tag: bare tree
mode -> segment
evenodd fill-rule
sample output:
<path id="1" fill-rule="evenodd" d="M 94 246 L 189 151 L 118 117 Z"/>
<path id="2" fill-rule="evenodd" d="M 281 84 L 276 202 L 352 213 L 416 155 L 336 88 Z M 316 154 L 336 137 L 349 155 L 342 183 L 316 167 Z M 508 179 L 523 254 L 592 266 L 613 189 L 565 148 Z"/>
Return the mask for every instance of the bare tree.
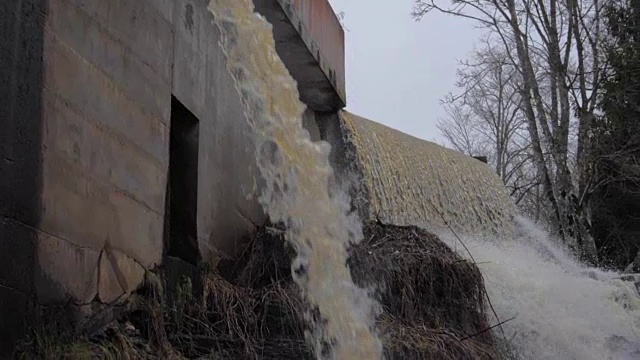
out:
<path id="1" fill-rule="evenodd" d="M 438 119 L 437 126 L 449 144 L 455 149 L 469 156 L 485 155 L 490 151 L 488 141 L 480 131 L 480 124 L 471 111 L 467 107 L 460 103 L 450 94 L 446 99 L 441 101 L 447 115 L 445 118 Z"/>
<path id="2" fill-rule="evenodd" d="M 521 104 L 527 125 L 536 174 L 552 212 L 553 225 L 568 245 L 577 249 L 583 259 L 592 263 L 597 263 L 595 242 L 590 232 L 590 217 L 587 204 L 595 183 L 589 173 L 588 143 L 594 118 L 597 91 L 601 77 L 599 73 L 600 25 L 601 0 L 455 0 L 447 7 L 443 7 L 435 0 L 417 0 L 413 15 L 418 19 L 430 12 L 436 11 L 473 20 L 480 27 L 485 29 L 500 42 L 507 59 L 517 72 Z M 571 159 L 570 135 L 573 123 L 577 129 L 575 159 Z M 571 169 L 572 162 L 578 165 Z"/>
<path id="3" fill-rule="evenodd" d="M 523 210 L 534 216 L 536 206 L 532 207 L 533 202 L 528 200 L 535 199 L 536 189 L 540 185 L 531 169 L 533 162 L 529 139 L 526 130 L 526 121 L 522 108 L 517 72 L 502 49 L 486 40 L 481 49 L 474 52 L 470 60 L 461 63 L 461 67 L 458 71 L 458 93 L 450 94 L 442 101 L 448 116 L 438 121 L 438 126 L 444 136 L 455 149 L 469 155 L 486 155 L 488 160 L 509 190 L 516 204 L 521 205 Z"/>

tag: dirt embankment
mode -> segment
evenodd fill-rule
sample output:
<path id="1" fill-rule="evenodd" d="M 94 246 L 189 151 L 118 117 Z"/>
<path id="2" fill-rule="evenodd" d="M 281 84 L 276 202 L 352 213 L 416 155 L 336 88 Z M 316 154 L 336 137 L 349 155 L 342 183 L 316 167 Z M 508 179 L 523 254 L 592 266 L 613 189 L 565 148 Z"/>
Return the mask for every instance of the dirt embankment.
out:
<path id="1" fill-rule="evenodd" d="M 66 358 L 71 359 L 104 358 L 274 359 L 315 359 L 313 352 L 305 340 L 305 316 L 318 316 L 317 312 L 306 305 L 291 277 L 290 262 L 296 252 L 285 243 L 282 227 L 264 225 L 255 235 L 240 260 L 212 272 L 202 271 L 207 275 L 181 279 L 179 287 L 161 280 L 168 277 L 148 274 L 145 287 L 135 296 L 137 305 L 107 328 L 81 339 L 51 341 L 46 333 L 35 336 L 19 349 L 23 358 Z M 383 340 L 386 359 L 497 359 L 498 353 L 486 321 L 484 284 L 478 268 L 455 253 L 435 236 L 415 227 L 399 227 L 369 222 L 365 227 L 363 242 L 351 248 L 348 262 L 354 281 L 360 286 L 378 288 L 374 293 L 381 306 L 375 329 Z M 162 290 L 171 288 L 170 295 Z"/>

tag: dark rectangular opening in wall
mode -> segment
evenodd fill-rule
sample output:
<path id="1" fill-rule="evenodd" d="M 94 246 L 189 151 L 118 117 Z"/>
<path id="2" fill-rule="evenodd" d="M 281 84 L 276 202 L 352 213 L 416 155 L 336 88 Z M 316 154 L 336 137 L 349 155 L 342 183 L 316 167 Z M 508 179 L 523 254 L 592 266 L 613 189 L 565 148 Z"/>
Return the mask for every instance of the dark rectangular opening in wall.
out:
<path id="1" fill-rule="evenodd" d="M 197 232 L 198 169 L 199 129 L 199 123 L 197 117 L 186 108 L 179 100 L 172 96 L 171 103 L 170 136 L 169 173 L 167 185 L 165 216 L 165 247 L 167 255 L 179 258 L 194 265 L 200 261 Z"/>

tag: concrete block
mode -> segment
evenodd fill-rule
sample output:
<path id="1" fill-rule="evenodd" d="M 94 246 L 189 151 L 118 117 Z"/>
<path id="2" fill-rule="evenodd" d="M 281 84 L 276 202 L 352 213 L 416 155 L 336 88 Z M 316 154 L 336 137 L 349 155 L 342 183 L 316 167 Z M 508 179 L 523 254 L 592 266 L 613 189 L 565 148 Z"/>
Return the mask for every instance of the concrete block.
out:
<path id="1" fill-rule="evenodd" d="M 110 243 L 110 247 L 118 250 L 133 258 L 145 268 L 150 269 L 161 262 L 163 250 L 163 232 L 164 218 L 159 214 L 152 211 L 133 199 L 122 193 L 118 192 L 112 192 L 108 198 L 114 209 L 115 215 L 112 225 L 113 232 L 111 234 Z"/>
<path id="2" fill-rule="evenodd" d="M 42 89 L 43 67 L 43 30 L 47 9 L 47 1 L 33 0 L 1 0 L 0 5 L 0 190 L 0 216 L 7 216 L 35 227 L 39 220 L 38 191 L 40 184 L 40 138 L 42 126 Z"/>
<path id="3" fill-rule="evenodd" d="M 37 234 L 33 227 L 38 224 L 40 215 L 39 190 L 41 185 L 40 160 L 40 149 L 42 125 L 43 33 L 48 1 L 34 0 L 1 0 L 0 5 L 0 291 L 0 359 L 10 359 L 14 345 L 23 336 L 26 329 L 25 318 L 34 289 L 33 280 Z"/>
<path id="4" fill-rule="evenodd" d="M 105 73 L 116 86 L 121 89 L 124 95 L 144 108 L 153 116 L 167 123 L 170 115 L 170 102 L 171 90 L 170 79 L 165 78 L 151 66 L 148 60 L 139 55 L 128 45 L 111 34 L 114 28 L 105 28 L 95 18 L 90 16 L 69 0 L 58 0 L 51 3 L 47 25 L 47 30 L 53 32 L 59 41 L 66 44 L 86 60 Z M 170 57 L 171 51 L 166 54 L 156 54 L 161 57 Z M 166 42 L 172 47 L 172 37 Z"/>
<path id="5" fill-rule="evenodd" d="M 168 127 L 157 118 L 150 115 L 136 103 L 127 98 L 102 71 L 88 62 L 69 46 L 61 42 L 50 34 L 47 34 L 45 44 L 45 88 L 88 121 L 94 121 L 120 137 L 129 141 L 135 146 L 160 162 L 168 164 Z"/>
<path id="6" fill-rule="evenodd" d="M 220 53 L 217 35 L 210 33 L 215 31 L 212 16 L 206 9 L 208 2 L 199 0 L 177 0 L 175 4 L 175 55 L 173 73 L 173 92 L 187 108 L 202 120 L 211 109 L 206 109 L 212 105 L 206 103 L 207 92 L 214 90 L 207 88 L 208 76 L 215 76 L 213 81 L 218 82 L 214 69 L 226 70 L 224 63 L 208 57 L 211 49 Z"/>
<path id="7" fill-rule="evenodd" d="M 161 262 L 163 243 L 162 233 L 163 217 L 129 196 L 88 177 L 76 167 L 72 166 L 69 162 L 48 154 L 45 158 L 45 185 L 43 191 L 43 208 L 42 229 L 79 246 L 86 246 L 100 250 L 108 246 L 121 251 L 140 262 L 145 268 L 150 268 Z"/>
<path id="8" fill-rule="evenodd" d="M 205 258 L 210 257 L 213 247 L 226 256 L 234 257 L 242 247 L 242 241 L 267 219 L 262 206 L 258 201 L 257 185 L 260 174 L 255 165 L 255 154 L 246 136 L 244 119 L 240 118 L 238 122 L 230 122 L 222 120 L 234 118 L 233 107 L 229 107 L 227 114 L 215 116 L 216 121 L 212 126 L 216 134 L 201 132 L 201 138 L 215 139 L 211 142 L 201 142 L 200 161 L 198 209 L 198 236 L 209 240 L 200 246 Z M 222 103 L 233 104 L 229 99 L 219 99 Z M 224 151 L 220 149 L 233 149 L 230 151 Z"/>
<path id="9" fill-rule="evenodd" d="M 145 274 L 145 269 L 133 259 L 120 251 L 110 248 L 106 248 L 102 253 L 100 261 L 100 273 L 98 283 L 98 295 L 100 300 L 104 303 L 110 304 L 122 296 L 130 294 L 133 291 L 143 282 Z"/>
<path id="10" fill-rule="evenodd" d="M 58 156 L 53 151 L 44 153 L 42 201 L 42 218 L 40 226 L 41 229 L 58 237 L 63 238 L 79 246 L 86 246 L 96 249 L 102 249 L 114 231 L 113 222 L 115 210 L 109 200 L 109 188 L 88 177 L 83 171 L 69 161 Z"/>
<path id="11" fill-rule="evenodd" d="M 39 270 L 36 274 L 36 289 L 39 302 L 43 303 L 71 301 L 81 304 L 86 304 L 93 300 L 97 293 L 98 265 L 101 250 L 87 247 L 80 247 L 65 240 L 40 232 L 37 247 L 37 262 Z"/>
<path id="12" fill-rule="evenodd" d="M 127 195 L 101 183 L 96 179 L 87 176 L 80 168 L 61 158 L 52 151 L 44 154 L 44 182 L 42 198 L 43 207 L 41 228 L 76 245 L 102 250 L 110 242 L 111 246 L 121 250 L 142 263 L 148 268 L 160 262 L 162 251 L 162 233 L 163 217 Z"/>
<path id="13" fill-rule="evenodd" d="M 116 136 L 111 132 L 91 121 L 87 121 L 54 96 L 47 94 L 45 113 L 46 118 L 44 140 L 47 151 L 52 151 L 72 163 L 81 167 L 93 176 L 98 177 L 120 189 L 160 214 L 164 210 L 164 202 L 167 166 L 141 152 L 129 142 Z"/>
<path id="14" fill-rule="evenodd" d="M 207 232 L 205 237 L 206 241 L 200 244 L 200 248 L 204 258 L 209 259 L 211 266 L 218 261 L 217 256 L 227 259 L 232 259 L 239 255 L 244 248 L 249 235 L 256 231 L 256 227 L 253 223 L 254 219 L 244 217 L 239 210 L 240 205 L 234 203 L 231 197 L 222 199 L 222 203 L 229 204 L 233 208 L 222 209 L 210 214 L 205 227 L 203 225 L 203 230 Z M 259 225 L 267 218 L 263 214 L 263 219 L 254 223 Z"/>
<path id="15" fill-rule="evenodd" d="M 165 82 L 170 83 L 171 79 L 171 67 L 173 50 L 172 45 L 173 37 L 171 23 L 154 7 L 150 6 L 146 1 L 130 0 L 54 0 L 58 1 L 70 1 L 90 16 L 97 20 L 110 34 L 124 43 L 143 61 L 149 64 L 154 70 L 158 72 Z"/>
<path id="16" fill-rule="evenodd" d="M 266 218 L 255 192 L 255 185 L 259 176 L 255 163 L 255 152 L 248 136 L 249 129 L 238 92 L 225 64 L 226 59 L 218 45 L 220 35 L 212 20 L 212 15 L 206 10 L 207 0 L 182 0 L 177 2 L 174 15 L 176 37 L 174 67 L 174 95 L 199 118 L 200 147 L 199 151 L 198 234 L 202 256 L 213 264 L 219 255 L 233 257 L 242 246 L 239 242 L 255 230 L 255 224 L 261 224 Z"/>
<path id="17" fill-rule="evenodd" d="M 108 249 L 106 253 L 111 263 L 113 268 L 118 276 L 119 281 L 122 288 L 126 293 L 130 293 L 138 288 L 139 285 L 143 282 L 146 270 L 137 262 L 132 258 L 121 252 L 115 249 Z"/>
<path id="18" fill-rule="evenodd" d="M 206 72 L 207 66 L 207 60 L 204 54 L 195 52 L 183 41 L 176 41 L 176 52 L 181 55 L 176 60 L 173 76 L 173 92 L 178 99 L 200 120 L 202 126 L 206 121 L 207 113 L 212 111 L 206 107 L 216 107 L 221 104 L 216 102 L 208 104 L 206 102 L 207 94 L 206 81 L 209 74 Z"/>
<path id="19" fill-rule="evenodd" d="M 345 191 L 350 196 L 352 204 L 362 218 L 369 218 L 368 210 L 369 206 L 369 196 L 367 190 L 359 179 L 362 172 L 359 168 L 360 163 L 356 160 L 354 150 L 352 144 L 346 141 L 339 117 L 337 113 L 328 113 L 320 114 L 316 113 L 316 120 L 320 133 L 321 139 L 329 143 L 331 147 L 329 157 L 329 161 L 332 166 L 333 174 L 330 178 L 329 183 L 330 188 L 335 186 L 340 191 Z"/>
<path id="20" fill-rule="evenodd" d="M 321 139 L 320 129 L 318 125 L 314 111 L 308 108 L 307 108 L 303 114 L 302 121 L 302 125 L 309 133 L 311 141 L 320 141 Z"/>
<path id="21" fill-rule="evenodd" d="M 212 15 L 207 8 L 209 1 L 203 0 L 176 0 L 174 10 L 174 29 L 176 37 L 176 43 L 181 42 L 188 46 L 193 52 L 203 52 L 210 46 L 206 35 L 216 26 L 210 22 L 213 20 Z M 219 45 L 215 42 L 211 44 L 217 46 Z"/>
<path id="22" fill-rule="evenodd" d="M 303 1 L 273 0 L 253 0 L 257 11 L 262 15 L 272 24 L 274 36 L 276 43 L 276 50 L 290 73 L 297 82 L 301 100 L 308 106 L 315 110 L 325 112 L 335 111 L 344 107 L 346 99 L 344 76 L 344 33 L 327 0 Z"/>
<path id="23" fill-rule="evenodd" d="M 176 8 L 176 4 L 180 1 L 172 0 L 145 0 L 151 7 L 153 7 L 162 14 L 162 15 L 170 24 L 174 24 L 174 9 Z"/>

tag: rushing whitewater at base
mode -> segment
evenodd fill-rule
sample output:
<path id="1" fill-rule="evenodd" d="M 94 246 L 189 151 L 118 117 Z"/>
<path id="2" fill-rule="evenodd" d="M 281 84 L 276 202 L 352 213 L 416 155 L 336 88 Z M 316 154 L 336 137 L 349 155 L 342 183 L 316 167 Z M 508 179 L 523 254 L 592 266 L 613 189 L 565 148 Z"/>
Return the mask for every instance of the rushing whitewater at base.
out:
<path id="1" fill-rule="evenodd" d="M 362 231 L 359 219 L 349 211 L 349 199 L 339 192 L 330 192 L 329 186 L 332 170 L 329 164 L 329 145 L 313 143 L 301 123 L 304 106 L 300 101 L 295 82 L 276 53 L 271 24 L 254 12 L 252 0 L 212 0 L 208 6 L 221 33 L 221 46 L 227 57 L 227 67 L 233 78 L 243 102 L 245 114 L 252 130 L 251 136 L 257 151 L 257 162 L 265 183 L 261 191 L 260 201 L 273 222 L 283 221 L 287 226 L 287 238 L 295 247 L 297 254 L 292 266 L 293 275 L 308 302 L 320 312 L 320 318 L 309 313 L 308 320 L 313 329 L 308 337 L 313 343 L 317 357 L 340 359 L 380 359 L 383 347 L 373 332 L 376 307 L 367 292 L 354 284 L 346 264 L 346 247 L 361 240 Z"/>
<path id="2" fill-rule="evenodd" d="M 640 359 L 640 299 L 633 283 L 616 279 L 617 274 L 585 267 L 576 261 L 544 232 L 530 221 L 518 217 L 516 226 L 517 232 L 514 238 L 506 239 L 461 236 L 461 240 L 469 249 L 484 275 L 488 293 L 500 320 L 516 317 L 503 325 L 504 334 L 497 328 L 497 336 L 505 336 L 518 359 L 580 360 L 627 359 Z M 453 248 L 461 251 L 461 243 L 450 231 L 441 230 L 438 235 Z"/>

